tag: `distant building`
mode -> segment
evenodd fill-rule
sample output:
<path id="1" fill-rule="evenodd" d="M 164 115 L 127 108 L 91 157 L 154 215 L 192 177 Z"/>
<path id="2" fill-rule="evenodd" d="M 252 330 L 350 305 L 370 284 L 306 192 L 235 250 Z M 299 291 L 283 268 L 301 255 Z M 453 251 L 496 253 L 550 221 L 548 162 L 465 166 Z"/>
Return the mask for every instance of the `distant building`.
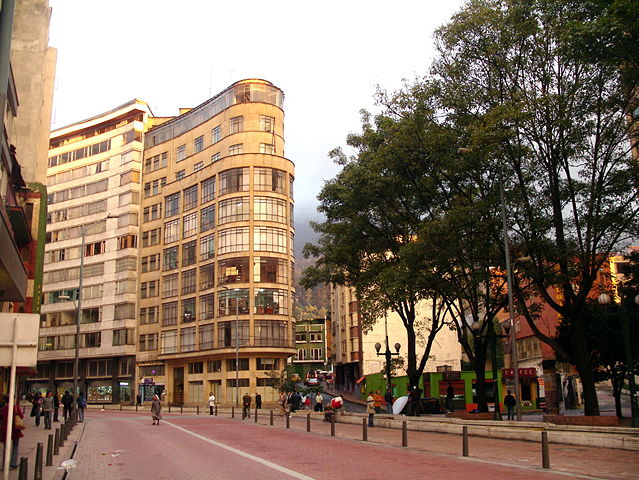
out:
<path id="1" fill-rule="evenodd" d="M 296 356 L 291 358 L 295 373 L 297 373 L 303 378 L 308 372 L 312 372 L 320 370 L 328 370 L 327 360 L 326 327 L 326 318 L 316 318 L 314 319 L 304 319 L 298 320 L 295 324 L 295 347 L 297 351 Z"/>
<path id="2" fill-rule="evenodd" d="M 140 203 L 143 138 L 151 113 L 147 104 L 137 99 L 109 111 L 51 132 L 47 174 L 48 204 L 42 314 L 39 344 L 38 374 L 29 381 L 31 389 L 72 390 L 73 383 L 77 312 L 81 295 L 79 389 L 86 393 L 89 402 L 103 403 L 131 401 L 133 388 L 135 365 L 139 225 L 141 221 Z"/>
<path id="3" fill-rule="evenodd" d="M 400 343 L 400 357 L 406 358 L 406 330 L 399 316 L 394 312 L 388 311 L 386 318 L 379 318 L 369 328 L 362 328 L 358 302 L 353 288 L 333 285 L 331 289 L 330 301 L 331 317 L 331 358 L 335 372 L 335 385 L 338 390 L 350 391 L 358 390 L 365 376 L 383 371 L 386 357 L 377 354 L 375 344 L 379 342 L 382 346 L 380 353 L 386 352 L 386 330 L 391 351 L 395 352 L 394 344 Z M 456 371 L 461 370 L 462 351 L 455 332 L 448 328 L 443 328 L 438 334 L 426 365 L 425 372 L 434 372 L 444 368 Z M 431 301 L 424 300 L 417 305 L 418 318 L 428 318 L 431 310 Z M 396 370 L 397 375 L 405 375 L 405 369 Z M 421 335 L 428 335 L 424 330 Z M 417 350 L 419 356 L 419 344 Z"/>

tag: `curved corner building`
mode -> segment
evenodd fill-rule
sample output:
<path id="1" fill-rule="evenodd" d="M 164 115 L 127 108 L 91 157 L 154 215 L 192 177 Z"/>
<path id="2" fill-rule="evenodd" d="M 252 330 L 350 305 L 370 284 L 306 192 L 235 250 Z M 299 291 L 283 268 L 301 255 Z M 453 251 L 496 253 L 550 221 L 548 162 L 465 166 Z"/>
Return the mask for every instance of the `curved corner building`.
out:
<path id="1" fill-rule="evenodd" d="M 249 79 L 237 82 L 204 103 L 151 129 L 145 136 L 139 278 L 137 374 L 140 392 L 145 400 L 157 393 L 173 405 L 204 403 L 212 391 L 220 402 L 230 404 L 246 393 L 260 393 L 265 401 L 275 400 L 277 387 L 288 358 L 295 353 L 293 338 L 293 194 L 294 164 L 284 157 L 283 92 L 268 81 Z"/>

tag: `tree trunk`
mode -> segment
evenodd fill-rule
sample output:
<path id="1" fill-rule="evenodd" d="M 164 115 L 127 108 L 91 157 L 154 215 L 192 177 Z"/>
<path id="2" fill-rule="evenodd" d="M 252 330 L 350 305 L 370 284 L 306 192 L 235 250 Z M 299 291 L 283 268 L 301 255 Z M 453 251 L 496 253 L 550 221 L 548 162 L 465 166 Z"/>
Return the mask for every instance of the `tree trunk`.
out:
<path id="1" fill-rule="evenodd" d="M 584 415 L 589 416 L 599 416 L 600 412 L 598 402 L 590 357 L 587 346 L 584 329 L 582 327 L 582 322 L 578 320 L 573 322 L 574 347 L 573 351 L 575 364 L 579 374 L 583 389 Z"/>
<path id="2" fill-rule="evenodd" d="M 476 375 L 476 384 L 475 384 L 477 395 L 477 401 L 478 405 L 477 409 L 481 412 L 488 412 L 488 407 L 486 395 L 485 368 L 485 363 L 481 363 L 481 368 L 477 368 L 475 371 Z"/>
<path id="3" fill-rule="evenodd" d="M 407 374 L 409 382 L 408 389 L 411 390 L 413 386 L 419 386 L 420 375 L 417 370 L 416 349 L 416 335 L 412 323 L 406 328 L 407 332 Z"/>

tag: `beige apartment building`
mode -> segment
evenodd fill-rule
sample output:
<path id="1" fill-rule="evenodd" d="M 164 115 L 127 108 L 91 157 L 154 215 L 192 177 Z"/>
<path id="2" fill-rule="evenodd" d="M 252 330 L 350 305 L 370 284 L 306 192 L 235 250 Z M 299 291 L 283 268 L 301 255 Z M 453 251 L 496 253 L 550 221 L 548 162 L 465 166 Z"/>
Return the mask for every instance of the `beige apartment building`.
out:
<path id="1" fill-rule="evenodd" d="M 372 327 L 363 330 L 360 317 L 359 305 L 354 288 L 335 285 L 331 285 L 330 293 L 331 329 L 332 344 L 331 349 L 331 358 L 335 371 L 335 385 L 338 390 L 347 391 L 359 390 L 358 380 L 365 375 L 382 372 L 384 368 L 385 357 L 376 353 L 375 344 L 379 342 L 382 346 L 380 353 L 385 353 L 387 332 L 390 349 L 394 354 L 396 342 L 400 344 L 400 357 L 406 358 L 406 330 L 397 312 L 387 312 L 386 318 L 379 318 Z M 424 372 L 434 372 L 445 368 L 457 371 L 461 371 L 462 350 L 455 331 L 445 327 L 438 334 L 431 350 Z M 416 314 L 419 319 L 430 317 L 432 306 L 431 300 L 422 300 L 417 304 Z M 418 331 L 418 363 L 421 358 L 419 351 L 420 340 L 428 335 L 428 331 Z M 399 369 L 396 375 L 406 375 L 405 370 Z"/>
<path id="2" fill-rule="evenodd" d="M 293 194 L 294 164 L 284 157 L 282 91 L 267 81 L 252 79 L 237 82 L 194 109 L 183 109 L 178 117 L 161 120 L 145 137 L 142 190 L 137 355 L 137 374 L 138 390 L 146 401 L 156 393 L 172 404 L 203 404 L 212 391 L 220 402 L 230 404 L 246 393 L 260 393 L 265 401 L 275 400 L 277 393 L 276 385 L 285 367 L 287 358 L 295 354 L 293 326 Z"/>
<path id="3" fill-rule="evenodd" d="M 27 388 L 42 390 L 53 388 L 60 392 L 73 389 L 77 313 L 81 310 L 79 353 L 79 390 L 86 392 L 89 403 L 129 402 L 134 392 L 136 337 L 138 246 L 139 231 L 143 137 L 151 113 L 147 104 L 138 100 L 133 100 L 110 111 L 51 132 L 47 172 L 48 206 L 44 271 L 37 375 L 28 379 Z"/>

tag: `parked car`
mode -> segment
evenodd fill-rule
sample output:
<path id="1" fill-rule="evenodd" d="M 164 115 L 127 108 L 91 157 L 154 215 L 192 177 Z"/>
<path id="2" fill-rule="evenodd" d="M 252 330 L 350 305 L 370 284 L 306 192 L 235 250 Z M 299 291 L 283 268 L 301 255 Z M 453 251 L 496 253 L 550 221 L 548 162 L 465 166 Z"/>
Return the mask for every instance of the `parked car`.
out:
<path id="1" fill-rule="evenodd" d="M 317 386 L 321 383 L 320 382 L 319 378 L 315 377 L 312 377 L 307 380 L 307 385 L 310 386 Z"/>

